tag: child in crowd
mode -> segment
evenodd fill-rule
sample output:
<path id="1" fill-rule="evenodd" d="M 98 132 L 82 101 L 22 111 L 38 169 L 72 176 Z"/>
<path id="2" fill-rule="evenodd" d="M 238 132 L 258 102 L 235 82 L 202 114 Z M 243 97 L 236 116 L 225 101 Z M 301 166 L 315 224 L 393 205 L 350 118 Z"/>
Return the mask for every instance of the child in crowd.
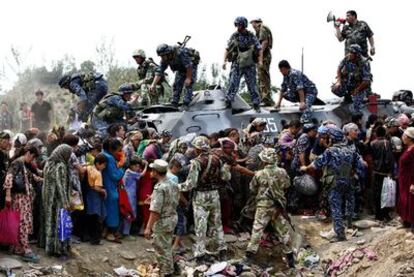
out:
<path id="1" fill-rule="evenodd" d="M 106 216 L 106 210 L 104 200 L 107 196 L 106 191 L 103 186 L 102 176 L 101 172 L 105 169 L 107 162 L 106 156 L 101 153 L 95 156 L 94 165 L 88 165 L 86 171 L 86 177 L 88 185 L 86 195 L 86 211 L 88 219 L 87 222 L 87 228 L 90 238 L 90 243 L 94 245 L 99 245 L 100 243 L 102 232 L 102 223 Z"/>
<path id="2" fill-rule="evenodd" d="M 140 177 L 146 174 L 148 162 L 142 160 L 137 156 L 133 156 L 129 162 L 129 168 L 127 169 L 123 178 L 123 181 L 126 192 L 127 191 L 129 203 L 132 209 L 133 213 L 132 217 L 137 218 L 137 187 L 138 181 Z M 123 219 L 122 228 L 122 234 L 126 237 L 133 240 L 134 239 L 128 235 L 130 235 L 131 223 L 130 219 Z"/>
<path id="3" fill-rule="evenodd" d="M 185 231 L 186 221 L 185 214 L 185 210 L 188 205 L 188 201 L 187 200 L 182 193 L 180 193 L 179 200 L 179 204 L 177 208 L 177 212 L 178 218 L 177 225 L 175 231 L 175 238 L 173 246 L 173 251 L 177 253 L 181 253 L 185 251 L 184 245 L 182 243 L 182 238 L 185 234 L 186 230 Z M 169 168 L 167 174 L 167 178 L 175 184 L 178 184 L 178 174 L 181 170 L 182 166 L 178 160 L 172 159 L 169 164 Z"/>

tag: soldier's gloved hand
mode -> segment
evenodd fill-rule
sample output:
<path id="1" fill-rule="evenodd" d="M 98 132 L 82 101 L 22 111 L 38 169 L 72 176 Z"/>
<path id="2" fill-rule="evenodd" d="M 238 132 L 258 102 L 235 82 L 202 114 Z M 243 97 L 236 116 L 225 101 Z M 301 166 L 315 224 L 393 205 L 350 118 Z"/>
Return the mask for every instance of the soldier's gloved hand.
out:
<path id="1" fill-rule="evenodd" d="M 149 87 L 149 91 L 151 92 L 155 92 L 155 85 L 151 84 Z"/>
<path id="2" fill-rule="evenodd" d="M 371 47 L 370 52 L 370 53 L 373 57 L 375 54 L 375 47 Z"/>
<path id="3" fill-rule="evenodd" d="M 226 62 L 224 62 L 222 66 L 222 69 L 225 70 L 226 70 Z"/>
<path id="4" fill-rule="evenodd" d="M 306 105 L 305 102 L 300 102 L 299 109 L 301 110 L 305 110 L 306 109 Z"/>
<path id="5" fill-rule="evenodd" d="M 184 84 L 186 87 L 190 86 L 192 82 L 191 78 L 186 78 Z"/>

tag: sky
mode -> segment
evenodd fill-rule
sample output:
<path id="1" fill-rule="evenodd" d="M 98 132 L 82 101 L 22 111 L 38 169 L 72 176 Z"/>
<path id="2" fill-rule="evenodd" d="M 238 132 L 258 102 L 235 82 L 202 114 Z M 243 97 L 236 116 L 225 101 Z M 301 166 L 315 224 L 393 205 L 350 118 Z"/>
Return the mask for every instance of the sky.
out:
<path id="1" fill-rule="evenodd" d="M 207 64 L 216 63 L 222 64 L 224 49 L 230 36 L 235 30 L 233 23 L 236 16 L 246 16 L 249 20 L 258 16 L 273 32 L 274 46 L 272 51 L 273 61 L 271 67 L 272 84 L 279 86 L 283 77 L 278 70 L 277 63 L 282 59 L 288 60 L 293 68 L 301 69 L 301 49 L 304 48 L 304 73 L 317 85 L 321 99 L 332 98 L 329 87 L 334 80 L 337 65 L 343 57 L 344 45 L 336 40 L 332 23 L 326 23 L 326 16 L 330 10 L 338 17 L 345 17 L 346 11 L 352 9 L 357 11 L 359 20 L 366 21 L 373 31 L 377 52 L 371 65 L 374 80 L 372 88 L 384 98 L 390 98 L 393 92 L 402 89 L 414 89 L 414 82 L 412 66 L 414 62 L 413 43 L 412 1 L 396 0 L 392 1 L 354 0 L 341 1 L 337 0 L 323 1 L 296 0 L 286 1 L 240 0 L 216 1 L 177 0 L 173 1 L 112 0 L 75 0 L 69 1 L 47 0 L 15 0 L 0 2 L 0 38 L 0 65 L 4 75 L 0 80 L 0 85 L 4 88 L 9 88 L 16 79 L 9 65 L 11 45 L 15 46 L 24 53 L 25 66 L 49 66 L 54 61 L 68 55 L 73 56 L 78 64 L 85 60 L 96 58 L 96 46 L 105 40 L 114 42 L 116 57 L 121 65 L 136 67 L 130 55 L 135 48 L 142 48 L 157 61 L 155 50 L 157 45 L 163 43 L 173 44 L 183 39 L 185 35 L 193 36 L 188 45 L 200 51 L 202 62 Z"/>

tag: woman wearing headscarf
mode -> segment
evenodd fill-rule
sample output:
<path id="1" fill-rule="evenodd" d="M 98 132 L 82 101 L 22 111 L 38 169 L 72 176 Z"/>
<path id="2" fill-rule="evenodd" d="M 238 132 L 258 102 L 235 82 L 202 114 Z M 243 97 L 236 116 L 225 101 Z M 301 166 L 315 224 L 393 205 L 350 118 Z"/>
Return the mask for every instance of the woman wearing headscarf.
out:
<path id="1" fill-rule="evenodd" d="M 72 153 L 72 147 L 66 144 L 62 144 L 55 149 L 47 161 L 44 170 L 44 182 L 42 190 L 43 201 L 41 218 L 43 222 L 42 222 L 39 242 L 41 247 L 45 248 L 47 254 L 59 256 L 68 254 L 70 246 L 69 240 L 61 241 L 58 236 L 59 214 L 61 209 L 70 209 L 70 196 L 71 188 L 69 182 L 68 164 Z"/>
<path id="2" fill-rule="evenodd" d="M 34 195 L 34 190 L 31 182 L 32 178 L 30 170 L 27 168 L 39 154 L 35 147 L 28 147 L 20 151 L 19 157 L 14 160 L 9 167 L 4 184 L 4 188 L 6 191 L 6 204 L 10 205 L 12 209 L 18 211 L 20 215 L 19 230 L 18 241 L 19 239 L 19 244 L 15 246 L 11 246 L 11 251 L 16 254 L 22 255 L 23 260 L 30 262 L 38 262 L 38 257 L 33 253 L 29 243 L 29 236 L 33 231 L 33 206 L 32 206 Z"/>
<path id="3" fill-rule="evenodd" d="M 399 196 L 397 204 L 397 212 L 401 218 L 405 227 L 411 227 L 411 231 L 414 232 L 414 170 L 413 172 L 414 164 L 414 127 L 408 127 L 403 133 L 402 140 L 406 148 L 399 161 Z"/>

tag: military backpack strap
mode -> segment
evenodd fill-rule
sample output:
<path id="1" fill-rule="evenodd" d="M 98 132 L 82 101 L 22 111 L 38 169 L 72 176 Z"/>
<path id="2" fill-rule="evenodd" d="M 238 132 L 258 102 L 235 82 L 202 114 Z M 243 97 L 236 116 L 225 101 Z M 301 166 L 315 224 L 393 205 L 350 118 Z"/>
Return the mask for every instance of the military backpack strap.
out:
<path id="1" fill-rule="evenodd" d="M 212 156 L 210 153 L 208 160 L 207 166 L 204 171 L 201 177 L 201 179 L 205 179 L 207 176 L 210 170 L 211 165 L 212 161 Z"/>

